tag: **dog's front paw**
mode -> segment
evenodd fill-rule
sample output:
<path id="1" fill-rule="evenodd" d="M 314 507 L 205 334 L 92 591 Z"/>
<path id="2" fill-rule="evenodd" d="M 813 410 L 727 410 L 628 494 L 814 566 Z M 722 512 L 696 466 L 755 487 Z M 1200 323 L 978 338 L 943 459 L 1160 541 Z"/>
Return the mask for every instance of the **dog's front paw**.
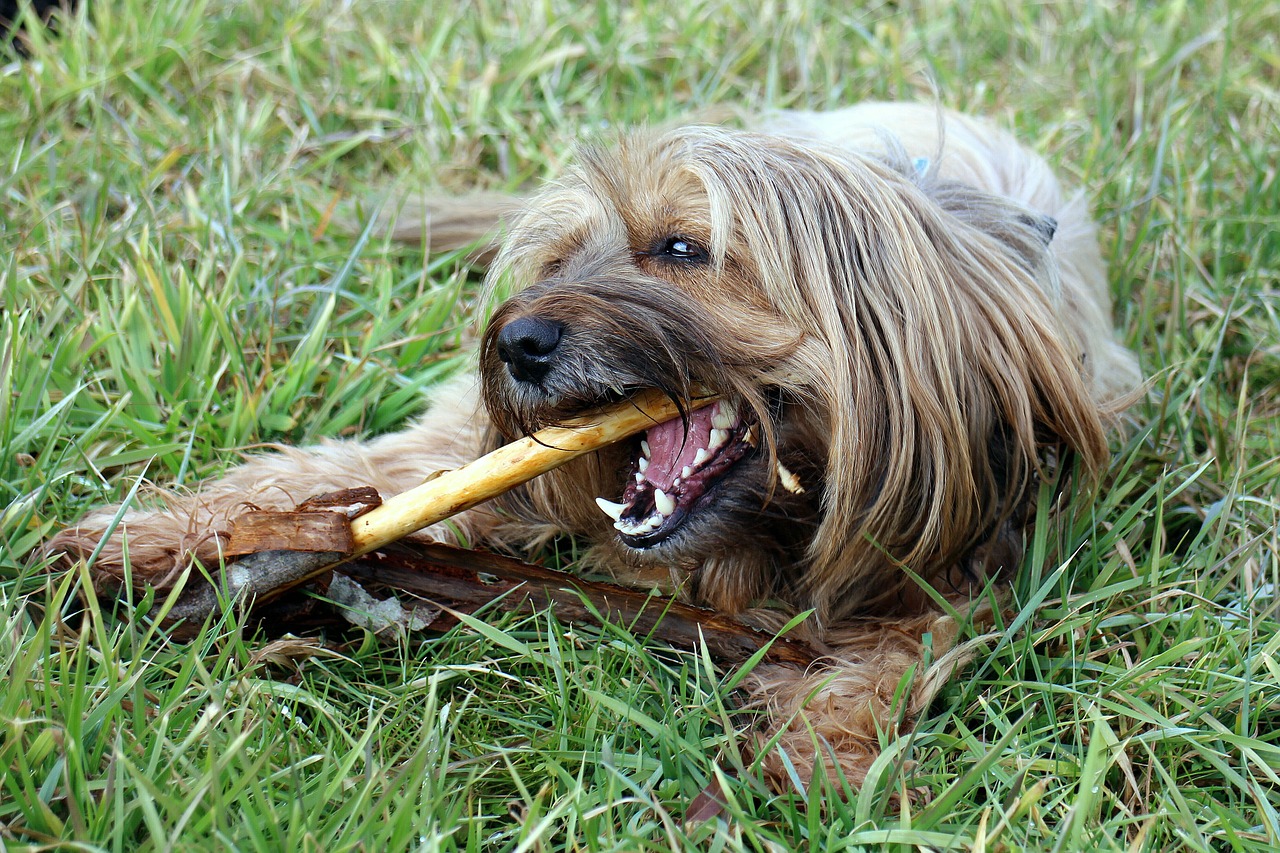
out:
<path id="1" fill-rule="evenodd" d="M 128 572 L 134 578 L 160 588 L 170 587 L 178 574 L 194 563 L 215 567 L 228 537 L 227 518 L 220 519 L 206 508 L 191 504 L 192 498 L 168 508 L 129 509 L 121 513 L 118 508 L 106 508 L 92 512 L 74 525 L 59 532 L 44 546 L 43 553 L 53 558 L 53 568 L 70 568 L 80 562 L 92 560 L 94 583 L 100 590 L 120 585 Z"/>

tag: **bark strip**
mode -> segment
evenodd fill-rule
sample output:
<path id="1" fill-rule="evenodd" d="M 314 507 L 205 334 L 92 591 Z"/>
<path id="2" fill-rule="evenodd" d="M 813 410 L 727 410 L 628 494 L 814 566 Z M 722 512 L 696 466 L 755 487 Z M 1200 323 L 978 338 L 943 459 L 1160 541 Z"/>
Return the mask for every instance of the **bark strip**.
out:
<path id="1" fill-rule="evenodd" d="M 799 666 L 811 665 L 822 653 L 801 641 L 760 631 L 717 612 L 684 604 L 671 598 L 600 581 L 593 581 L 498 555 L 437 544 L 414 544 L 412 550 L 381 553 L 346 564 L 337 570 L 364 585 L 381 585 L 411 595 L 434 606 L 469 614 L 487 605 L 504 612 L 550 609 L 561 622 L 598 624 L 602 620 L 625 626 L 632 634 L 683 649 L 696 649 L 704 644 L 713 658 L 723 663 L 740 664 L 767 645 L 765 660 Z"/>

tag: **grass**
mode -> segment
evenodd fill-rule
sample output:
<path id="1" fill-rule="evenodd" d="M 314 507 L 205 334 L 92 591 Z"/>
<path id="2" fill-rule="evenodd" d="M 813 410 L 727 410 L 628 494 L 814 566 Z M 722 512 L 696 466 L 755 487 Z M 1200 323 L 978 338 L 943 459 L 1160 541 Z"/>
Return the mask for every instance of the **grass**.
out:
<path id="1" fill-rule="evenodd" d="M 7 849 L 202 849 L 787 850 L 808 849 L 1273 850 L 1280 845 L 1280 185 L 1280 9 L 1266 0 L 1142 4 L 1081 0 L 1058 3 L 750 4 L 738 0 L 463 3 L 91 0 L 53 36 L 34 28 L 28 58 L 0 57 L 0 657 L 0 839 Z M 451 371 L 478 280 L 466 265 L 326 225 L 396 179 L 446 188 L 519 187 L 556 172 L 581 134 L 613 125 L 666 122 L 720 104 L 822 108 L 866 98 L 932 98 L 1010 123 L 1088 193 L 1104 232 L 1121 333 L 1140 354 L 1151 392 L 1135 406 L 1101 497 L 1038 527 L 1012 613 L 909 737 L 886 736 L 886 757 L 863 791 L 770 795 L 740 756 L 744 727 L 725 673 L 700 658 L 650 650 L 618 631 L 559 625 L 546 615 L 387 648 L 359 636 L 345 646 L 245 634 L 228 618 L 186 645 L 169 642 L 146 621 L 147 594 L 113 617 L 93 609 L 69 622 L 84 575 L 46 576 L 30 550 L 89 507 L 123 498 L 144 479 L 191 484 L 228 466 L 242 447 L 390 430 L 414 413 L 434 382 Z M 730 800 L 721 819 L 685 827 L 684 809 L 715 778 Z M 930 792 L 923 805 L 891 796 L 904 783 Z"/>

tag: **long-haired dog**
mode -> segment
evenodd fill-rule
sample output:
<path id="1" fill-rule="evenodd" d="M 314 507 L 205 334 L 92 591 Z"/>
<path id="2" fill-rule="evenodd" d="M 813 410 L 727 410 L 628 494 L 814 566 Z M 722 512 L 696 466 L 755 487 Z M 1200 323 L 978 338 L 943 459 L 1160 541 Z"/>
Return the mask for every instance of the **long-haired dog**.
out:
<path id="1" fill-rule="evenodd" d="M 364 442 L 336 442 L 259 457 L 189 495 L 163 493 L 157 505 L 130 510 L 97 557 L 99 570 L 123 573 L 128 560 L 180 570 L 192 557 L 215 565 L 223 529 L 247 505 L 286 509 L 317 493 L 364 484 L 392 495 L 531 430 L 647 387 L 686 401 L 695 387 L 714 389 L 724 400 L 573 463 L 427 534 L 516 550 L 567 533 L 591 543 L 590 563 L 625 579 L 651 583 L 659 575 L 692 600 L 773 628 L 811 608 L 805 636 L 830 652 L 823 666 L 804 671 L 761 666 L 748 689 L 769 711 L 767 766 L 780 773 L 788 760 L 803 776 L 832 757 L 855 783 L 864 776 L 883 731 L 923 710 L 939 681 L 919 673 L 900 707 L 892 706 L 905 674 L 922 660 L 926 631 L 936 652 L 945 651 L 956 630 L 935 603 L 937 595 L 960 604 L 1017 567 L 1036 484 L 1070 459 L 1087 480 L 1108 460 L 1104 424 L 1139 381 L 1133 356 L 1112 339 L 1105 269 L 1082 201 L 1067 199 L 1046 163 L 999 129 L 929 105 L 865 104 L 836 113 L 778 113 L 749 132 L 704 126 L 624 136 L 609 148 L 585 148 L 570 172 L 528 200 L 486 195 L 426 207 L 433 249 L 460 247 L 505 232 L 491 264 L 490 285 L 504 295 L 479 343 L 479 384 L 470 374 L 445 387 L 426 418 L 403 432 Z M 75 557 L 96 547 L 115 509 L 92 513 L 53 543 Z"/>

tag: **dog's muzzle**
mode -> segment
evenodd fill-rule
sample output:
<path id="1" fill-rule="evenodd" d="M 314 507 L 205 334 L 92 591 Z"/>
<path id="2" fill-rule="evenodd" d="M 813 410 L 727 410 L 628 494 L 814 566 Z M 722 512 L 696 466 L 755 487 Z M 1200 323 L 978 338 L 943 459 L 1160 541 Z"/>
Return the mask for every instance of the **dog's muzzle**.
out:
<path id="1" fill-rule="evenodd" d="M 716 315 L 668 283 L 641 278 L 539 283 L 523 290 L 495 311 L 481 344 L 481 375 L 485 404 L 497 433 L 508 440 L 644 389 L 653 389 L 675 400 L 688 401 L 697 388 L 713 388 L 724 399 L 652 427 L 609 452 L 597 505 L 612 523 L 619 544 L 634 554 L 647 551 L 663 559 L 729 544 L 719 534 L 751 518 L 758 526 L 762 507 L 773 500 L 772 475 L 761 466 L 762 448 L 776 427 L 752 401 L 754 388 L 742 381 L 741 370 L 759 356 L 741 334 L 719 327 Z M 806 491 L 794 474 L 779 464 L 777 478 L 784 496 L 799 496 Z M 768 518 L 775 521 L 790 510 L 774 508 Z"/>

